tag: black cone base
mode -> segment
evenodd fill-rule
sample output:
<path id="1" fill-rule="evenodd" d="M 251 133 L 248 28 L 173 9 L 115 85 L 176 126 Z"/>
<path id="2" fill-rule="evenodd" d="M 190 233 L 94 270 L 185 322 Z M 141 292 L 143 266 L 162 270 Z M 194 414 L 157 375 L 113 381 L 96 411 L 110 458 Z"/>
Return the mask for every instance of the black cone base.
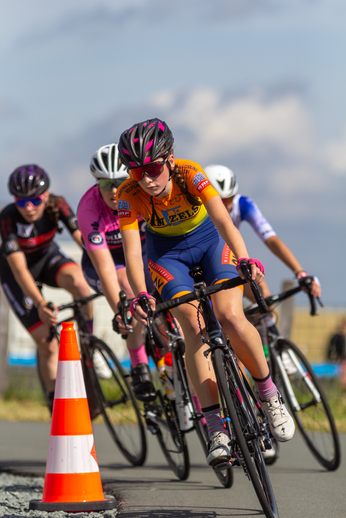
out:
<path id="1" fill-rule="evenodd" d="M 29 504 L 29 510 L 49 511 L 47 512 L 60 511 L 75 512 L 82 511 L 86 512 L 91 511 L 97 511 L 113 509 L 117 507 L 116 499 L 112 498 L 99 501 L 81 502 L 44 502 L 40 500 L 31 500 Z"/>

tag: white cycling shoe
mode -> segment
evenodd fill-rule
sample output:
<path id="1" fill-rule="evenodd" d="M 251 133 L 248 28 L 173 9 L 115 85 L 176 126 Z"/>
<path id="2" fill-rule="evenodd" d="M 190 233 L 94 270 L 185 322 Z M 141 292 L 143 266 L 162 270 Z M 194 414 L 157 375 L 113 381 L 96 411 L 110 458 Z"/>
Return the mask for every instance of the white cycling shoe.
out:
<path id="1" fill-rule="evenodd" d="M 101 353 L 97 350 L 95 350 L 93 357 L 93 362 L 96 373 L 99 379 L 110 379 L 112 376 L 112 372 Z"/>
<path id="2" fill-rule="evenodd" d="M 270 428 L 273 436 L 278 442 L 285 442 L 289 440 L 294 436 L 295 428 L 294 420 L 290 415 L 279 393 L 274 396 L 268 401 L 261 401 L 261 405 L 268 419 Z"/>
<path id="3" fill-rule="evenodd" d="M 284 367 L 286 371 L 287 375 L 292 375 L 296 373 L 297 371 L 296 365 L 293 362 L 288 352 L 284 351 L 283 351 L 281 355 L 281 357 Z"/>
<path id="4" fill-rule="evenodd" d="M 214 467 L 222 463 L 229 462 L 231 458 L 230 442 L 230 438 L 226 433 L 220 432 L 213 432 L 210 437 L 210 442 L 209 453 L 207 459 L 208 464 Z"/>

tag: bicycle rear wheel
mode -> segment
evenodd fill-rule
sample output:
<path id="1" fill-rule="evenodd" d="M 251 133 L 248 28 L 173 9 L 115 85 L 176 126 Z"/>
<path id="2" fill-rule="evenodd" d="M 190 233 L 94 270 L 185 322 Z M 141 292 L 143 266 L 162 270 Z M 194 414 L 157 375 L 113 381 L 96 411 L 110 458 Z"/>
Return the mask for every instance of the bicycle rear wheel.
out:
<path id="1" fill-rule="evenodd" d="M 157 392 L 157 398 L 155 402 L 145 404 L 145 412 L 147 424 L 149 429 L 157 438 L 163 453 L 167 461 L 169 466 L 175 475 L 181 480 L 187 480 L 190 470 L 190 464 L 186 438 L 183 432 L 180 430 L 178 418 L 176 413 L 174 401 L 168 400 L 159 389 Z"/>
<path id="2" fill-rule="evenodd" d="M 143 465 L 146 459 L 147 447 L 144 425 L 137 402 L 131 388 L 126 375 L 120 363 L 110 348 L 102 341 L 95 337 L 92 337 L 89 347 L 97 380 L 99 392 L 99 398 L 101 405 L 103 418 L 112 438 L 126 459 L 132 464 L 136 466 Z"/>
<path id="3" fill-rule="evenodd" d="M 325 393 L 310 364 L 298 347 L 287 339 L 279 339 L 275 348 L 282 360 L 282 354 L 286 353 L 286 364 L 285 373 L 281 378 L 284 391 L 290 409 L 295 418 L 298 427 L 308 447 L 318 462 L 328 470 L 333 471 L 339 467 L 341 458 L 341 451 L 338 434 L 330 407 Z M 285 381 L 285 374 L 288 375 L 289 385 Z M 291 360 L 287 366 L 287 357 Z"/>
<path id="4" fill-rule="evenodd" d="M 234 453 L 243 469 L 246 475 L 252 483 L 259 501 L 267 518 L 278 518 L 278 512 L 275 497 L 262 453 L 263 439 L 258 433 L 254 420 L 257 419 L 256 411 L 250 408 L 249 397 L 244 386 L 237 369 L 234 369 L 231 361 L 226 358 L 220 349 L 216 349 L 213 354 L 213 362 L 216 376 L 219 388 L 220 397 L 226 423 L 231 440 Z"/>
<path id="5" fill-rule="evenodd" d="M 207 458 L 209 451 L 209 439 L 207 430 L 201 423 L 200 419 L 195 420 L 195 426 L 197 434 L 199 438 L 206 456 Z M 226 488 L 230 488 L 233 484 L 234 480 L 232 467 L 231 466 L 225 470 L 221 471 L 213 470 L 216 476 L 222 485 Z"/>

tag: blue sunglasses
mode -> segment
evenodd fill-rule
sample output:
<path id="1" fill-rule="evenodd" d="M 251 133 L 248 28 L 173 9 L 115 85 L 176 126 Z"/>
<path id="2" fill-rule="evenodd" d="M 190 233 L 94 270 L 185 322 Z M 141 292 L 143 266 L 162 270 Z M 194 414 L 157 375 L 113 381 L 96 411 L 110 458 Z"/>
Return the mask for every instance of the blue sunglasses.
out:
<path id="1" fill-rule="evenodd" d="M 16 206 L 23 209 L 26 207 L 27 203 L 31 203 L 33 206 L 37 207 L 43 203 L 43 197 L 34 197 L 30 198 L 16 198 L 15 201 Z"/>

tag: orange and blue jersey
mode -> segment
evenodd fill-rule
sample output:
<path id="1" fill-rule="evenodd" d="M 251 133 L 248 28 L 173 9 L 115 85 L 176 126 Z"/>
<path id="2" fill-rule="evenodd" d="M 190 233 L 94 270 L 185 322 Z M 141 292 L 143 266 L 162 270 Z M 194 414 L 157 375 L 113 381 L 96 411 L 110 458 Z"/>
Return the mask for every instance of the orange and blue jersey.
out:
<path id="1" fill-rule="evenodd" d="M 188 273 L 193 266 L 200 265 L 204 272 L 204 279 L 207 285 L 216 283 L 237 276 L 235 256 L 223 239 L 209 217 L 205 204 L 219 193 L 210 184 L 202 168 L 197 163 L 186 160 L 176 159 L 175 162 L 180 171 L 184 175 L 188 192 L 202 204 L 190 202 L 173 179 L 170 195 L 163 198 L 155 198 L 146 193 L 135 180 L 128 179 L 117 189 L 117 204 L 120 227 L 121 231 L 132 229 L 139 230 L 137 217 L 141 215 L 147 224 L 146 235 L 148 264 L 151 276 L 163 300 L 167 300 L 192 291 L 194 282 Z"/>
<path id="2" fill-rule="evenodd" d="M 185 234 L 195 229 L 209 217 L 204 204 L 218 194 L 207 178 L 201 166 L 192 161 L 176 159 L 176 164 L 185 176 L 187 189 L 192 196 L 202 201 L 202 205 L 192 205 L 181 191 L 178 185 L 174 182 L 169 196 L 159 199 L 155 197 L 151 203 L 151 196 L 144 191 L 135 180 L 129 179 L 124 182 L 117 191 L 117 204 L 120 226 L 120 230 L 133 229 L 138 229 L 137 215 L 141 215 L 153 232 L 165 235 L 176 236 Z"/>

